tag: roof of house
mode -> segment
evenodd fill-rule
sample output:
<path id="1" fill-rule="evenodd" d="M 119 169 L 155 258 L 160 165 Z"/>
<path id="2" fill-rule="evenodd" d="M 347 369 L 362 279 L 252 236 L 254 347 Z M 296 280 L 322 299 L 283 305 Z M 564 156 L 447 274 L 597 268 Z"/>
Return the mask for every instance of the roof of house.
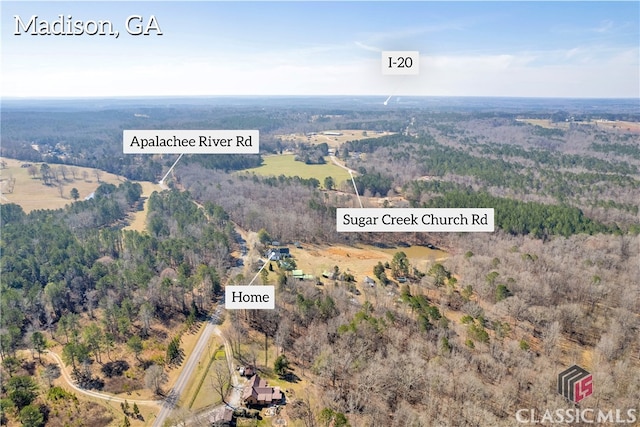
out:
<path id="1" fill-rule="evenodd" d="M 289 248 L 285 247 L 282 247 L 278 248 L 272 248 L 267 251 L 267 254 L 290 254 L 290 252 Z"/>
<path id="2" fill-rule="evenodd" d="M 269 403 L 273 401 L 278 401 L 282 399 L 282 394 L 279 387 L 272 387 L 268 386 L 266 380 L 262 379 L 256 374 L 249 381 L 243 392 L 243 400 L 246 400 L 253 396 L 257 401 L 262 402 Z"/>

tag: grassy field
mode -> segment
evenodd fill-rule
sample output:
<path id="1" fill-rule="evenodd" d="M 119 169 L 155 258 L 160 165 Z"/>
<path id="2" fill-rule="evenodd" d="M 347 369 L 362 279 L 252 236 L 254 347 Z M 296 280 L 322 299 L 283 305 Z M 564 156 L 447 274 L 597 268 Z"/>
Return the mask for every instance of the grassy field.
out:
<path id="1" fill-rule="evenodd" d="M 58 209 L 73 201 L 70 195 L 71 188 L 77 188 L 81 200 L 88 196 L 102 183 L 111 183 L 115 185 L 122 183 L 125 179 L 116 175 L 100 171 L 100 183 L 96 178 L 95 169 L 72 166 L 66 166 L 66 179 L 62 179 L 62 197 L 57 186 L 53 185 L 44 185 L 40 177 L 40 163 L 33 163 L 37 168 L 38 172 L 35 178 L 30 175 L 27 168 L 21 167 L 26 162 L 5 158 L 0 159 L 6 166 L 0 170 L 1 178 L 1 203 L 15 203 L 21 206 L 26 213 L 36 209 Z M 15 179 L 13 191 L 9 192 L 9 181 Z M 61 165 L 49 164 L 52 170 L 57 171 Z M 71 170 L 75 170 L 75 179 L 72 174 Z"/>
<path id="2" fill-rule="evenodd" d="M 640 133 L 640 123 L 638 122 L 621 121 L 599 120 L 595 120 L 594 122 L 597 127 L 612 129 L 616 129 L 636 133 Z"/>
<path id="3" fill-rule="evenodd" d="M 623 131 L 635 133 L 640 133 L 640 123 L 638 122 L 621 121 L 599 120 L 595 120 L 590 122 L 579 122 L 581 121 L 572 122 L 581 125 L 590 125 L 602 128 L 611 129 L 617 129 Z M 570 126 L 570 122 L 553 122 L 547 119 L 517 119 L 517 121 L 539 126 L 550 129 L 560 129 L 567 130 Z"/>
<path id="4" fill-rule="evenodd" d="M 563 129 L 565 130 L 569 128 L 569 122 L 553 122 L 548 119 L 516 119 L 516 121 L 538 126 L 549 129 Z"/>
<path id="5" fill-rule="evenodd" d="M 208 351 L 200 362 L 181 401 L 181 406 L 185 407 L 194 412 L 223 402 L 214 388 L 214 382 L 213 378 L 216 367 L 220 368 L 227 369 L 225 352 L 219 338 L 213 337 L 210 342 Z"/>
<path id="6" fill-rule="evenodd" d="M 144 201 L 142 210 L 134 212 L 129 215 L 129 224 L 123 229 L 137 231 L 142 233 L 146 231 L 146 220 L 148 212 L 148 204 L 146 202 L 150 195 L 155 191 L 162 192 L 162 187 L 158 184 L 150 182 L 140 182 L 142 186 L 143 190 L 142 197 Z"/>
<path id="7" fill-rule="evenodd" d="M 322 165 L 308 165 L 302 162 L 295 161 L 293 154 L 282 155 L 268 156 L 264 157 L 264 164 L 256 168 L 248 169 L 247 172 L 253 172 L 259 175 L 266 176 L 277 176 L 281 175 L 290 176 L 297 176 L 308 179 L 315 178 L 319 180 L 321 185 L 326 177 L 331 176 L 338 187 L 341 182 L 351 178 L 346 170 L 335 165 L 326 157 L 327 163 Z"/>

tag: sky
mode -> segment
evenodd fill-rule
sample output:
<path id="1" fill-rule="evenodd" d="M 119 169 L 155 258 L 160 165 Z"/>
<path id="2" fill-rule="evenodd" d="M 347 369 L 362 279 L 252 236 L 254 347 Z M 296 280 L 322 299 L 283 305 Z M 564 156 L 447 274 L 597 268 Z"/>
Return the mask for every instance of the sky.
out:
<path id="1" fill-rule="evenodd" d="M 158 96 L 302 95 L 571 97 L 576 98 L 640 98 L 640 2 L 557 1 L 553 2 L 374 1 L 200 2 L 54 2 L 4 2 L 0 3 L 1 80 L 0 93 L 3 98 Z M 26 25 L 35 14 L 38 27 L 51 25 L 62 15 L 66 21 L 110 21 L 119 35 L 33 35 L 21 28 L 16 36 L 16 16 Z M 381 51 L 419 51 L 419 75 L 383 75 L 381 71 Z M 141 16 L 145 27 L 153 15 L 162 35 L 150 28 L 149 35 L 129 35 L 125 22 L 129 16 Z"/>

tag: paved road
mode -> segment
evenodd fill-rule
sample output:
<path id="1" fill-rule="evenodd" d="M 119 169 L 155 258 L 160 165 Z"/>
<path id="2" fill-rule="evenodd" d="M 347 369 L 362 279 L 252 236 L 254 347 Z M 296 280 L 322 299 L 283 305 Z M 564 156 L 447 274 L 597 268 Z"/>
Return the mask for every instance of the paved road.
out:
<path id="1" fill-rule="evenodd" d="M 194 371 L 201 359 L 212 335 L 214 333 L 222 338 L 225 346 L 225 354 L 229 369 L 232 375 L 232 381 L 233 385 L 231 394 L 227 400 L 227 406 L 234 408 L 238 406 L 240 402 L 243 388 L 240 383 L 237 373 L 233 366 L 233 357 L 230 345 L 214 322 L 223 317 L 223 303 L 222 301 L 208 321 L 193 350 L 183 368 L 174 386 L 163 403 L 160 411 L 153 424 L 153 427 L 163 427 L 167 419 L 179 401 L 182 393 Z M 219 409 L 220 405 L 192 418 L 186 423 L 191 424 L 194 422 L 199 423 L 207 420 L 211 412 Z M 246 263 L 247 253 L 241 255 L 244 262 Z M 167 187 L 162 180 L 159 185 Z"/>
<path id="2" fill-rule="evenodd" d="M 202 357 L 204 352 L 211 337 L 217 328 L 211 319 L 209 319 L 194 348 L 188 359 L 182 368 L 182 370 L 174 386 L 165 399 L 161 409 L 153 424 L 153 427 L 162 427 L 165 421 L 180 400 L 180 397 L 186 386 L 194 370 L 197 366 Z"/>
<path id="3" fill-rule="evenodd" d="M 233 364 L 232 350 L 229 342 L 222 334 L 220 330 L 216 326 L 214 334 L 220 336 L 223 341 L 225 349 L 225 353 L 228 366 L 232 375 L 232 387 L 229 394 L 226 399 L 227 403 L 218 405 L 204 410 L 185 421 L 185 426 L 197 426 L 210 425 L 210 417 L 216 412 L 224 410 L 224 408 L 234 409 L 240 406 L 242 394 L 244 388 L 244 384 L 241 384 L 241 380 L 239 375 Z"/>
<path id="4" fill-rule="evenodd" d="M 233 409 L 240 407 L 244 384 L 233 364 L 233 354 L 231 346 L 229 342 L 215 323 L 224 318 L 224 300 L 221 300 L 201 336 L 187 364 L 194 360 L 194 364 L 189 367 L 185 365 L 176 385 L 170 394 L 171 399 L 167 399 L 153 425 L 155 427 L 162 427 L 175 405 L 179 400 L 179 394 L 183 391 L 176 389 L 183 377 L 188 380 L 199 359 L 202 357 L 202 353 L 212 334 L 216 334 L 222 339 L 225 349 L 225 355 L 229 371 L 232 378 L 232 386 L 229 394 L 226 400 L 226 404 L 219 405 L 203 410 L 189 419 L 179 424 L 179 427 L 209 425 L 209 419 L 215 411 L 219 411 L 226 407 Z M 245 263 L 247 258 L 247 253 L 243 253 L 241 256 Z M 237 231 L 241 236 L 246 233 L 241 231 Z M 199 354 L 195 353 L 200 347 Z M 236 224 L 236 231 L 240 229 Z"/>
<path id="5" fill-rule="evenodd" d="M 232 374 L 232 380 L 233 386 L 226 406 L 233 408 L 239 406 L 243 388 L 240 383 L 237 372 L 233 367 L 231 347 L 211 318 L 209 319 L 200 337 L 182 370 L 174 386 L 164 400 L 141 400 L 120 398 L 109 394 L 84 389 L 77 386 L 66 370 L 62 361 L 56 353 L 49 351 L 44 352 L 50 356 L 59 364 L 63 378 L 68 385 L 76 392 L 95 398 L 118 403 L 134 403 L 146 405 L 161 405 L 161 409 L 153 424 L 153 427 L 162 427 L 168 417 L 179 401 L 181 395 L 198 363 L 202 359 L 204 351 L 211 337 L 214 333 L 222 338 L 225 346 L 225 353 L 229 369 Z M 195 419 L 207 419 L 210 413 L 221 408 L 218 406 L 199 415 Z M 220 307 L 212 317 L 217 318 L 221 316 Z M 160 185 L 163 189 L 169 189 L 161 180 Z"/>
<path id="6" fill-rule="evenodd" d="M 55 353 L 50 351 L 46 351 L 45 354 L 49 355 L 60 365 L 62 377 L 74 391 L 89 396 L 100 399 L 118 403 L 123 403 L 126 401 L 131 404 L 134 403 L 146 405 L 158 405 L 163 402 L 160 400 L 144 400 L 128 399 L 121 398 L 105 393 L 84 389 L 77 386 L 65 368 L 63 363 L 59 356 Z"/>
<path id="7" fill-rule="evenodd" d="M 209 334 L 213 333 L 219 336 L 223 340 L 227 364 L 232 376 L 232 387 L 226 400 L 226 404 L 217 405 L 204 410 L 179 424 L 178 427 L 210 425 L 209 418 L 216 412 L 226 408 L 234 409 L 240 406 L 242 394 L 244 387 L 236 369 L 233 364 L 233 359 L 231 346 L 229 342 L 223 335 L 219 328 L 209 321 L 208 325 L 214 326 L 210 331 L 204 330 L 202 337 L 205 333 Z M 168 398 L 156 420 L 153 425 L 158 427 L 162 426 L 168 416 L 171 412 L 179 398 Z M 221 309 L 217 309 L 213 317 L 214 318 L 221 316 Z M 176 393 L 176 387 L 173 388 L 171 394 Z M 179 378 L 175 385 L 177 386 L 180 380 Z M 186 364 L 183 369 L 187 369 Z"/>

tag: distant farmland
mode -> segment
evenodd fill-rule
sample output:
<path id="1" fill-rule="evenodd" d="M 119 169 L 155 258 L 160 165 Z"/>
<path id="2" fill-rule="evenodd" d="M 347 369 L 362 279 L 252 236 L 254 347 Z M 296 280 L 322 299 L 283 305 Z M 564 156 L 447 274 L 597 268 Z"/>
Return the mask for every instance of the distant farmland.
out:
<path id="1" fill-rule="evenodd" d="M 640 122 L 616 121 L 598 119 L 592 121 L 573 121 L 572 123 L 582 125 L 588 125 L 602 128 L 617 129 L 624 132 L 624 131 L 634 133 L 640 133 Z M 570 122 L 554 122 L 548 119 L 516 119 L 517 121 L 539 126 L 544 128 L 553 129 L 561 129 L 568 130 L 570 127 Z"/>
<path id="2" fill-rule="evenodd" d="M 337 148 L 344 143 L 350 141 L 355 141 L 370 138 L 377 138 L 394 134 L 394 132 L 379 132 L 371 130 L 364 131 L 362 130 L 347 129 L 343 130 L 333 130 L 308 134 L 299 133 L 295 134 L 275 135 L 284 141 L 301 142 L 299 143 L 314 144 L 327 143 L 329 147 Z"/>
<path id="3" fill-rule="evenodd" d="M 66 179 L 61 179 L 62 195 L 57 185 L 44 185 L 40 173 L 42 162 L 28 162 L 2 157 L 5 166 L 2 170 L 0 182 L 0 194 L 2 203 L 15 203 L 21 206 L 26 213 L 36 209 L 59 209 L 74 201 L 70 195 L 71 188 L 76 188 L 79 193 L 80 201 L 96 190 L 101 183 L 109 183 L 117 186 L 126 179 L 113 174 L 91 168 L 56 164 L 49 164 L 53 172 L 58 172 L 62 166 L 66 171 Z M 30 175 L 27 168 L 22 166 L 26 164 L 33 164 L 36 168 L 37 172 L 35 177 Z M 15 180 L 12 192 L 7 189 L 9 180 Z M 101 177 L 98 182 L 96 172 Z"/>
<path id="4" fill-rule="evenodd" d="M 314 178 L 318 179 L 322 185 L 325 178 L 331 175 L 337 187 L 337 185 L 350 178 L 349 173 L 344 169 L 332 163 L 330 159 L 325 157 L 327 163 L 322 165 L 308 165 L 302 162 L 295 161 L 293 153 L 284 155 L 265 156 L 263 165 L 256 168 L 248 169 L 247 172 L 252 172 L 264 176 L 278 176 L 282 175 L 289 176 L 298 176 L 305 179 Z"/>

